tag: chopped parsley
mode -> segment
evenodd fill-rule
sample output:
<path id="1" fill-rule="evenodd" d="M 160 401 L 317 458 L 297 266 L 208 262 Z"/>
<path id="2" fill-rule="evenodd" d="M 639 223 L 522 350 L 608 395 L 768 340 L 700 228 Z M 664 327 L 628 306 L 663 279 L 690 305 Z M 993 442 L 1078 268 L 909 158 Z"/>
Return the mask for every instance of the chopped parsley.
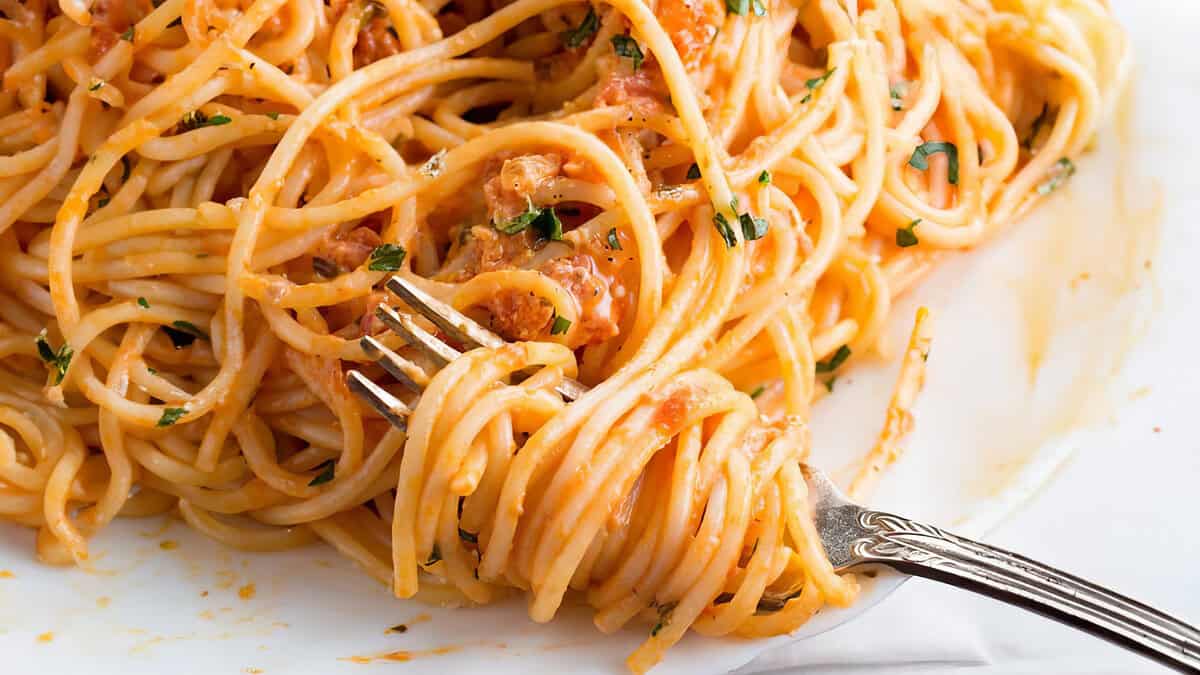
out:
<path id="1" fill-rule="evenodd" d="M 148 301 L 145 297 L 138 297 L 136 301 L 139 306 L 145 309 L 149 309 L 150 305 Z"/>
<path id="2" fill-rule="evenodd" d="M 185 408 L 165 408 L 162 415 L 155 425 L 158 427 L 165 427 L 173 425 L 188 412 Z"/>
<path id="3" fill-rule="evenodd" d="M 315 468 L 322 469 L 317 475 L 312 478 L 308 484 L 310 486 L 318 486 L 329 482 L 334 479 L 335 471 L 335 462 L 331 459 L 323 462 Z"/>
<path id="4" fill-rule="evenodd" d="M 422 175 L 429 178 L 434 178 L 441 174 L 444 169 L 444 159 L 448 151 L 444 148 L 434 154 L 419 167 L 418 172 Z"/>
<path id="5" fill-rule="evenodd" d="M 100 89 L 105 84 L 103 80 L 96 79 L 88 88 L 88 92 L 94 92 Z"/>
<path id="6" fill-rule="evenodd" d="M 920 241 L 915 233 L 914 228 L 921 222 L 920 218 L 913 220 L 908 226 L 896 229 L 895 241 L 896 245 L 901 248 L 905 248 L 917 245 Z"/>
<path id="7" fill-rule="evenodd" d="M 749 394 L 752 399 L 756 399 L 760 396 L 765 392 L 765 385 L 760 385 Z"/>
<path id="8" fill-rule="evenodd" d="M 669 625 L 671 619 L 671 615 L 678 603 L 676 602 L 671 602 L 657 606 L 659 620 L 651 630 L 651 637 L 656 636 L 665 626 Z"/>
<path id="9" fill-rule="evenodd" d="M 599 30 L 599 19 L 593 7 L 589 6 L 587 13 L 581 22 L 577 27 L 564 31 L 560 34 L 560 38 L 563 44 L 568 48 L 577 48 L 581 46 Z"/>
<path id="10" fill-rule="evenodd" d="M 233 120 L 229 117 L 222 114 L 217 114 L 210 117 L 201 111 L 197 110 L 185 114 L 181 119 L 179 123 L 180 132 L 184 132 L 207 126 L 219 126 L 228 124 Z"/>
<path id="11" fill-rule="evenodd" d="M 829 393 L 832 393 L 834 389 L 834 385 L 837 379 L 837 376 L 832 376 L 823 382 L 824 385 Z"/>
<path id="12" fill-rule="evenodd" d="M 826 361 L 818 361 L 815 365 L 815 373 L 831 373 L 841 366 L 851 354 L 851 350 L 848 345 L 842 345 L 836 351 L 832 357 Z"/>
<path id="13" fill-rule="evenodd" d="M 728 13 L 739 15 L 744 15 L 748 13 L 750 8 L 750 0 L 726 0 L 726 8 Z"/>
<path id="14" fill-rule="evenodd" d="M 312 260 L 312 268 L 314 273 L 319 276 L 326 278 L 333 278 L 339 276 L 340 271 L 336 263 L 324 258 L 314 256 Z"/>
<path id="15" fill-rule="evenodd" d="M 101 198 L 97 201 L 97 208 L 103 208 L 111 202 L 110 198 L 106 196 Z"/>
<path id="16" fill-rule="evenodd" d="M 767 10 L 763 0 L 751 0 L 751 9 L 754 15 L 761 17 L 767 15 Z"/>
<path id="17" fill-rule="evenodd" d="M 280 116 L 280 112 L 270 112 L 266 113 L 267 118 L 268 117 L 272 120 L 278 120 Z"/>
<path id="18" fill-rule="evenodd" d="M 759 175 L 757 179 L 758 183 L 762 185 L 767 185 L 771 184 L 772 180 L 772 176 L 768 170 L 763 170 Z"/>
<path id="19" fill-rule="evenodd" d="M 120 35 L 121 39 L 130 42 L 132 42 L 134 38 L 134 26 L 131 25 Z"/>
<path id="20" fill-rule="evenodd" d="M 688 169 L 686 176 L 686 179 L 691 180 L 695 180 L 700 179 L 702 175 L 700 169 L 696 163 L 692 163 Z"/>
<path id="21" fill-rule="evenodd" d="M 564 317 L 556 315 L 553 320 L 550 331 L 551 335 L 565 334 L 570 329 L 572 322 Z"/>
<path id="22" fill-rule="evenodd" d="M 51 348 L 46 337 L 47 333 L 44 328 L 36 337 L 35 341 L 40 358 L 50 367 L 55 374 L 55 385 L 60 384 L 63 380 L 73 357 L 73 350 L 70 345 L 64 342 L 57 351 Z"/>
<path id="23" fill-rule="evenodd" d="M 476 545 L 478 544 L 478 535 L 474 533 L 465 530 L 460 527 L 458 531 L 459 538 L 463 541 L 469 544 Z"/>
<path id="24" fill-rule="evenodd" d="M 607 239 L 608 247 L 612 250 L 622 250 L 622 248 L 616 228 L 615 227 L 610 229 L 607 235 Z"/>
<path id="25" fill-rule="evenodd" d="M 397 245 L 385 243 L 373 249 L 369 257 L 368 266 L 368 271 L 398 271 L 406 255 L 405 248 Z"/>
<path id="26" fill-rule="evenodd" d="M 507 235 L 515 235 L 531 227 L 536 231 L 540 238 L 559 241 L 563 238 L 562 224 L 553 206 L 542 208 L 536 207 L 527 196 L 527 207 L 526 211 L 502 224 L 494 224 L 494 228 Z"/>
<path id="27" fill-rule="evenodd" d="M 1037 186 L 1036 190 L 1039 195 L 1047 195 L 1055 191 L 1065 183 L 1070 177 L 1074 175 L 1076 168 L 1073 162 L 1068 158 L 1063 158 L 1059 159 L 1051 168 L 1048 174 L 1048 178 L 1043 182 Z"/>
<path id="28" fill-rule="evenodd" d="M 737 241 L 736 234 L 723 214 L 718 211 L 713 217 L 714 225 L 729 249 L 737 245 Z"/>
<path id="29" fill-rule="evenodd" d="M 909 83 L 905 81 L 900 81 L 889 87 L 889 92 L 891 108 L 895 111 L 900 111 L 904 110 L 904 99 L 908 92 Z"/>
<path id="30" fill-rule="evenodd" d="M 757 240 L 762 238 L 767 234 L 768 228 L 768 221 L 764 218 L 751 216 L 749 213 L 743 213 L 739 215 L 739 221 L 743 235 L 746 240 Z"/>
<path id="31" fill-rule="evenodd" d="M 911 167 L 924 171 L 928 169 L 928 157 L 938 153 L 946 154 L 948 161 L 948 179 L 951 184 L 957 184 L 959 177 L 959 164 L 958 149 L 954 143 L 942 141 L 931 141 L 920 144 L 914 151 L 908 162 Z"/>
<path id="32" fill-rule="evenodd" d="M 836 66 L 827 71 L 822 75 L 815 78 L 808 79 L 805 84 L 809 92 L 801 99 L 800 103 L 806 103 L 812 100 L 813 95 L 832 75 L 836 70 Z"/>
<path id="33" fill-rule="evenodd" d="M 626 35 L 613 35 L 611 40 L 615 53 L 619 56 L 632 59 L 633 71 L 640 69 L 645 57 L 636 40 L 630 36 Z"/>

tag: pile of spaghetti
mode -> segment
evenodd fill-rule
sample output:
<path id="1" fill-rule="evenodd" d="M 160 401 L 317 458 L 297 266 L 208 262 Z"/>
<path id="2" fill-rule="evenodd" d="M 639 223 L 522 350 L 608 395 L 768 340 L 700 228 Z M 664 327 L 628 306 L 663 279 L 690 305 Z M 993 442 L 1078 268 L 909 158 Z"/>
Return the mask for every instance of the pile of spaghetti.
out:
<path id="1" fill-rule="evenodd" d="M 799 465 L 807 453 L 807 411 L 853 358 L 886 352 L 880 336 L 892 302 L 943 256 L 979 244 L 1070 178 L 1128 72 L 1126 43 L 1103 0 L 294 0 L 0 0 L 0 517 L 36 528 L 40 559 L 87 565 L 90 539 L 115 517 L 176 513 L 197 529 L 237 548 L 271 551 L 325 540 L 405 598 L 430 589 L 472 604 L 525 592 L 533 619 L 548 621 L 570 594 L 595 607 L 596 626 L 610 632 L 637 618 L 653 628 L 628 665 L 644 672 L 690 627 L 704 634 L 775 635 L 793 630 L 824 604 L 845 605 L 855 596 L 854 578 L 834 573 L 816 539 Z M 513 341 L 502 349 L 469 351 L 439 371 L 374 318 L 389 275 L 402 275 Z M 929 345 L 920 313 L 882 433 L 851 487 L 860 496 L 898 452 Z M 405 430 L 393 427 L 347 391 L 345 371 L 357 367 L 413 408 Z M 358 342 L 370 333 L 410 360 L 419 395 L 372 363 Z M 567 376 L 593 388 L 569 404 L 554 389 Z"/>

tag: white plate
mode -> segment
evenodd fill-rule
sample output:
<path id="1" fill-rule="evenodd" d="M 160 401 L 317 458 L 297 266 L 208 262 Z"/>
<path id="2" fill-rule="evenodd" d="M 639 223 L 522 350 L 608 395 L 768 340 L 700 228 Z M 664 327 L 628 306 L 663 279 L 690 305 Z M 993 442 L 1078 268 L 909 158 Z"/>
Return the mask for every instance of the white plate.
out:
<path id="1" fill-rule="evenodd" d="M 94 542 L 96 572 L 43 567 L 32 560 L 32 533 L 0 525 L 0 568 L 13 576 L 0 579 L 0 648 L 7 672 L 156 674 L 164 672 L 366 673 L 402 667 L 414 672 L 623 672 L 623 659 L 645 637 L 644 625 L 607 637 L 596 632 L 584 607 L 566 608 L 551 625 L 533 624 L 518 601 L 481 609 L 443 610 L 391 599 L 386 590 L 326 548 L 254 556 L 226 550 L 169 520 L 119 522 Z M 1139 286 L 1156 242 L 1155 212 L 1130 212 L 1113 195 L 1144 186 L 1128 169 L 1136 143 L 1105 134 L 1098 152 L 1084 159 L 1072 184 L 1036 214 L 983 249 L 948 261 L 894 311 L 893 344 L 900 344 L 919 300 L 935 311 L 935 335 L 926 390 L 917 409 L 919 421 L 905 458 L 885 477 L 876 504 L 979 536 L 1032 494 L 1070 453 L 1070 432 L 1108 415 L 1107 383 L 1141 333 L 1154 286 Z M 880 425 L 897 364 L 864 364 L 838 381 L 836 394 L 817 406 L 814 421 L 815 463 L 841 476 L 869 446 Z M 824 611 L 793 636 L 757 641 L 703 639 L 693 634 L 672 650 L 655 673 L 708 673 L 732 670 L 773 644 L 814 636 L 860 614 L 900 584 L 899 576 L 877 578 L 853 609 Z M 412 652 L 411 661 L 351 661 L 399 650 Z M 405 634 L 386 634 L 389 625 L 408 623 Z"/>

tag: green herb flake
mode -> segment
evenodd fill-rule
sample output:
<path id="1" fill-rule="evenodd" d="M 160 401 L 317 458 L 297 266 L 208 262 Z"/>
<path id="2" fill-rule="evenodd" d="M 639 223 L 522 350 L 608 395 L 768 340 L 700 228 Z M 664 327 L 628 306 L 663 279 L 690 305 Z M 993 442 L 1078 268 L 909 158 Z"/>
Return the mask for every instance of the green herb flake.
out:
<path id="1" fill-rule="evenodd" d="M 610 229 L 607 235 L 607 239 L 608 247 L 612 250 L 622 250 L 622 248 L 616 227 Z"/>
<path id="2" fill-rule="evenodd" d="M 696 163 L 692 163 L 688 169 L 686 175 L 686 179 L 691 180 L 696 180 L 700 179 L 702 175 L 700 169 Z"/>
<path id="3" fill-rule="evenodd" d="M 957 146 L 951 142 L 937 141 L 929 141 L 921 144 L 914 151 L 908 162 L 911 167 L 924 171 L 928 169 L 928 157 L 938 153 L 945 153 L 949 162 L 948 173 L 949 184 L 957 184 L 959 177 L 959 159 Z"/>
<path id="4" fill-rule="evenodd" d="M 149 374 L 153 375 L 157 375 L 158 373 L 157 369 L 156 369 L 152 367 L 147 367 L 146 369 Z"/>
<path id="5" fill-rule="evenodd" d="M 759 175 L 757 180 L 759 184 L 763 185 L 767 185 L 771 184 L 772 180 L 772 176 L 768 170 L 763 170 Z"/>
<path id="6" fill-rule="evenodd" d="M 734 248 L 737 244 L 737 240 L 735 232 L 723 214 L 717 211 L 713 219 L 714 225 L 728 248 Z"/>
<path id="7" fill-rule="evenodd" d="M 765 385 L 760 385 L 749 394 L 752 399 L 756 399 L 760 396 L 765 392 Z"/>
<path id="8" fill-rule="evenodd" d="M 130 42 L 134 41 L 134 26 L 131 25 L 120 35 L 121 39 Z"/>
<path id="9" fill-rule="evenodd" d="M 465 530 L 460 527 L 458 531 L 459 538 L 467 544 L 476 545 L 478 544 L 478 535 L 474 533 Z"/>
<path id="10" fill-rule="evenodd" d="M 832 393 L 834 389 L 834 385 L 838 377 L 834 376 L 827 379 L 823 383 L 827 390 L 827 392 Z"/>
<path id="11" fill-rule="evenodd" d="M 88 88 L 88 92 L 94 92 L 100 89 L 105 84 L 103 80 L 95 80 Z"/>
<path id="12" fill-rule="evenodd" d="M 103 197 L 97 201 L 97 209 L 101 209 L 107 206 L 111 201 L 109 197 Z"/>
<path id="13" fill-rule="evenodd" d="M 593 7 L 589 6 L 587 13 L 581 22 L 577 27 L 564 31 L 560 34 L 560 38 L 565 47 L 573 49 L 581 46 L 599 30 L 599 19 Z"/>
<path id="14" fill-rule="evenodd" d="M 669 625 L 671 619 L 671 615 L 678 603 L 676 602 L 670 602 L 657 606 L 659 620 L 651 631 L 651 637 L 656 636 L 665 626 Z"/>
<path id="15" fill-rule="evenodd" d="M 265 114 L 269 118 L 274 121 L 278 120 L 280 116 L 280 112 L 269 112 Z"/>
<path id="16" fill-rule="evenodd" d="M 572 322 L 564 317 L 556 315 L 554 318 L 550 331 L 551 335 L 565 334 L 570 329 Z"/>
<path id="17" fill-rule="evenodd" d="M 542 208 L 532 222 L 531 225 L 541 239 L 547 239 L 553 241 L 561 241 L 563 238 L 563 226 L 553 206 Z"/>
<path id="18" fill-rule="evenodd" d="M 48 365 L 55 374 L 55 385 L 61 384 L 70 365 L 73 355 L 73 349 L 66 342 L 55 351 L 51 348 L 47 339 L 47 332 L 44 328 L 36 337 L 35 341 L 40 358 Z"/>
<path id="19" fill-rule="evenodd" d="M 801 99 L 800 103 L 808 103 L 812 98 L 817 89 L 823 86 L 828 79 L 833 75 L 837 68 L 835 67 L 827 71 L 822 75 L 815 78 L 808 79 L 805 84 L 809 92 Z"/>
<path id="20" fill-rule="evenodd" d="M 836 351 L 832 357 L 826 361 L 818 361 L 815 365 L 815 373 L 830 373 L 834 371 L 844 363 L 851 354 L 851 350 L 848 345 L 842 345 Z"/>
<path id="21" fill-rule="evenodd" d="M 401 265 L 405 258 L 406 252 L 404 248 L 397 245 L 385 243 L 373 249 L 370 255 L 368 266 L 368 271 L 396 271 L 400 269 Z"/>
<path id="22" fill-rule="evenodd" d="M 184 115 L 179 122 L 180 131 L 184 132 L 207 126 L 220 126 L 232 122 L 231 118 L 222 114 L 217 114 L 210 117 L 198 110 L 194 110 Z"/>
<path id="23" fill-rule="evenodd" d="M 636 40 L 630 36 L 626 35 L 613 35 L 611 40 L 615 53 L 619 56 L 632 59 L 632 70 L 638 70 L 642 66 L 645 56 Z"/>
<path id="24" fill-rule="evenodd" d="M 186 408 L 165 408 L 162 415 L 155 425 L 158 427 L 166 427 L 174 425 L 181 418 L 187 413 Z"/>
<path id="25" fill-rule="evenodd" d="M 900 81 L 889 87 L 889 93 L 891 108 L 895 111 L 904 111 L 904 99 L 908 93 L 909 83 L 906 81 Z"/>
<path id="26" fill-rule="evenodd" d="M 905 227 L 896 229 L 895 241 L 896 245 L 901 248 L 905 248 L 917 245 L 920 241 L 915 233 L 914 229 L 921 221 L 920 217 L 910 223 Z"/>
<path id="27" fill-rule="evenodd" d="M 766 16 L 767 10 L 763 0 L 751 0 L 751 10 L 754 15 L 761 17 Z"/>
<path id="28" fill-rule="evenodd" d="M 729 13 L 740 15 L 746 15 L 750 10 L 750 0 L 726 0 L 726 8 Z"/>
<path id="29" fill-rule="evenodd" d="M 136 301 L 139 306 L 145 309 L 149 309 L 150 305 L 148 301 L 145 297 L 138 297 Z"/>
<path id="30" fill-rule="evenodd" d="M 322 470 L 308 482 L 308 486 L 318 486 L 332 481 L 335 475 L 335 462 L 331 459 L 323 462 L 315 468 Z"/>
<path id="31" fill-rule="evenodd" d="M 769 225 L 765 218 L 751 216 L 748 212 L 739 215 L 739 221 L 744 238 L 749 241 L 761 239 L 767 234 Z"/>
<path id="32" fill-rule="evenodd" d="M 1073 162 L 1068 158 L 1063 158 L 1059 159 L 1051 168 L 1048 174 L 1048 178 L 1043 182 L 1037 186 L 1036 190 L 1039 195 L 1047 195 L 1055 191 L 1065 183 L 1069 178 L 1075 174 L 1076 168 Z"/>

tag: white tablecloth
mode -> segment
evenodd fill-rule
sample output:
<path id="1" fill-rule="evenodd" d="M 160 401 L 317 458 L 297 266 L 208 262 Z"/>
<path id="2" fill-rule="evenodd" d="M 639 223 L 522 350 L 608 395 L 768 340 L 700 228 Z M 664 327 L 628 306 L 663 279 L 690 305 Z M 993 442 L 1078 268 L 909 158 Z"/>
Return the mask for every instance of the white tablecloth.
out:
<path id="1" fill-rule="evenodd" d="M 1160 298 L 1148 335 L 1139 343 L 1116 392 L 1116 419 L 1090 438 L 1042 493 L 985 538 L 989 541 L 1081 575 L 1200 625 L 1200 366 L 1196 363 L 1200 336 L 1200 129 L 1200 2 L 1115 0 L 1116 11 L 1132 35 L 1136 57 L 1135 87 L 1140 169 L 1158 182 L 1165 194 L 1160 250 L 1153 264 Z M 1155 673 L 1167 670 L 1099 640 L 1015 608 L 926 580 L 912 580 L 868 614 L 825 635 L 769 651 L 738 673 L 862 673 L 896 675 L 912 673 Z"/>

